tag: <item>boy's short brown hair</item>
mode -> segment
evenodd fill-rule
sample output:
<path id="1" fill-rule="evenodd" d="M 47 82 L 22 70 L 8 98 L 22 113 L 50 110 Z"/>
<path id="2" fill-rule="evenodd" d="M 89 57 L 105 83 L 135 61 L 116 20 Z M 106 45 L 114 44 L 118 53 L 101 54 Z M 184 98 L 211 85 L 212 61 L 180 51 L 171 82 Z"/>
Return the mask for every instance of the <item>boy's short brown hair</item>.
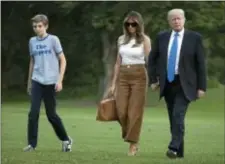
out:
<path id="1" fill-rule="evenodd" d="M 45 25 L 48 25 L 48 17 L 46 15 L 42 14 L 37 14 L 39 15 L 35 15 L 32 19 L 31 17 L 31 22 L 33 23 L 37 23 L 41 22 Z"/>

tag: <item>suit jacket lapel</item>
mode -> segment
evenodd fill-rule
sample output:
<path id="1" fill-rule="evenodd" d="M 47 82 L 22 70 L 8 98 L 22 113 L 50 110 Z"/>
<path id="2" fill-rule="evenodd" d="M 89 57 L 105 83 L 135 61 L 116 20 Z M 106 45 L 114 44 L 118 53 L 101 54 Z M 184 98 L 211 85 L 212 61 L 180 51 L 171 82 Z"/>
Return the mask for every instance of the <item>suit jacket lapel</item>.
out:
<path id="1" fill-rule="evenodd" d="M 187 35 L 188 31 L 186 30 L 185 29 L 183 39 L 181 45 L 180 55 L 179 62 L 180 62 L 182 58 L 185 51 L 185 49 L 187 46 L 185 45 L 189 42 L 187 42 L 188 38 L 187 40 Z"/>
<path id="2" fill-rule="evenodd" d="M 171 29 L 167 34 L 166 39 L 166 43 L 165 43 L 167 48 L 166 49 L 166 57 L 168 54 L 169 42 L 172 31 Z"/>
<path id="3" fill-rule="evenodd" d="M 167 65 L 168 51 L 169 46 L 169 42 L 172 31 L 173 30 L 171 30 L 167 32 L 165 37 L 164 48 L 164 57 L 165 65 Z"/>

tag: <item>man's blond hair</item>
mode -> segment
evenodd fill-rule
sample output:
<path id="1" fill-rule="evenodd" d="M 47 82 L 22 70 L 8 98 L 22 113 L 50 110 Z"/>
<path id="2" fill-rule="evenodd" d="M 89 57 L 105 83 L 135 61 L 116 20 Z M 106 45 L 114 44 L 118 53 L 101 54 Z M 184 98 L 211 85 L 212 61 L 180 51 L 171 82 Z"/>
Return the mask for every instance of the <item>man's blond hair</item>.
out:
<path id="1" fill-rule="evenodd" d="M 177 9 L 173 9 L 169 11 L 168 10 L 167 19 L 169 20 L 171 16 L 175 14 L 179 14 L 183 16 L 184 20 L 185 18 L 185 13 L 183 9 L 181 9 L 175 8 Z"/>

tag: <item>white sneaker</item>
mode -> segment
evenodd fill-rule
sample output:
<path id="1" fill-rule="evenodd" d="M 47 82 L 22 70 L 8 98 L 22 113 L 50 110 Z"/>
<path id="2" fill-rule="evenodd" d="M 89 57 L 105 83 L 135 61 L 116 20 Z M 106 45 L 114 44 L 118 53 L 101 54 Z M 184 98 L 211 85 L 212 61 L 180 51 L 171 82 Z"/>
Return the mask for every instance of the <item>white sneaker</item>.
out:
<path id="1" fill-rule="evenodd" d="M 30 145 L 26 146 L 23 150 L 25 152 L 30 151 L 34 151 L 36 149 L 34 148 Z"/>
<path id="2" fill-rule="evenodd" d="M 73 142 L 72 137 L 71 139 L 70 136 L 68 141 L 63 141 L 62 144 L 62 151 L 65 152 L 71 152 L 72 150 L 72 144 Z"/>

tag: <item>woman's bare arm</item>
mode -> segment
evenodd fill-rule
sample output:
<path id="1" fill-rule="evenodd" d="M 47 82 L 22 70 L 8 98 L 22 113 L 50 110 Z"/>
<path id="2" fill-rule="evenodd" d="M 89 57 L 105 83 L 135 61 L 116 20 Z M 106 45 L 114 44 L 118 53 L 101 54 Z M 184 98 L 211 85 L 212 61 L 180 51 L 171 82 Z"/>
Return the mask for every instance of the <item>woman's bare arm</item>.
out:
<path id="1" fill-rule="evenodd" d="M 144 50 L 145 56 L 146 67 L 148 64 L 148 57 L 150 53 L 151 49 L 151 43 L 150 38 L 146 35 L 144 35 L 144 44 L 143 42 L 144 46 Z"/>
<path id="2" fill-rule="evenodd" d="M 120 67 L 121 63 L 121 57 L 119 53 L 119 47 L 124 36 L 123 35 L 119 37 L 117 41 L 117 52 L 118 50 L 117 54 L 117 58 L 114 68 L 114 72 L 113 76 L 112 85 L 115 85 L 118 77 Z"/>
<path id="3" fill-rule="evenodd" d="M 114 73 L 112 83 L 112 85 L 115 85 L 117 80 L 120 67 L 121 63 L 121 58 L 119 54 L 118 53 L 117 58 L 114 68 Z"/>
<path id="4" fill-rule="evenodd" d="M 148 56 L 151 50 L 151 43 L 150 39 L 146 34 L 144 37 L 144 51 L 146 56 Z"/>

